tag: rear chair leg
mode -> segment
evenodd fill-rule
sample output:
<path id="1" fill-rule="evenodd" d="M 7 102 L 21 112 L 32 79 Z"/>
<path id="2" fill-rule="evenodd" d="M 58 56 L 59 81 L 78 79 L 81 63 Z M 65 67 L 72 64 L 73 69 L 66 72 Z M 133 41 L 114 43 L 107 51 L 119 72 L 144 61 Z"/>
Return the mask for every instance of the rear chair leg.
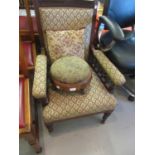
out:
<path id="1" fill-rule="evenodd" d="M 109 112 L 105 112 L 101 121 L 102 124 L 104 124 L 107 119 L 111 114 L 113 111 L 107 111 Z"/>
<path id="2" fill-rule="evenodd" d="M 36 143 L 31 146 L 34 148 L 34 149 L 36 153 L 41 153 L 42 152 L 42 148 L 39 143 L 37 139 L 36 142 Z"/>
<path id="3" fill-rule="evenodd" d="M 51 124 L 46 124 L 45 122 L 45 126 L 47 127 L 49 133 L 51 133 L 53 130 L 53 124 L 49 123 Z"/>
<path id="4" fill-rule="evenodd" d="M 36 136 L 36 133 L 32 133 L 34 132 L 32 131 L 26 135 L 25 136 L 25 137 L 30 145 L 34 148 L 35 152 L 38 153 L 42 152 L 42 147 L 40 145 L 38 140 Z"/>

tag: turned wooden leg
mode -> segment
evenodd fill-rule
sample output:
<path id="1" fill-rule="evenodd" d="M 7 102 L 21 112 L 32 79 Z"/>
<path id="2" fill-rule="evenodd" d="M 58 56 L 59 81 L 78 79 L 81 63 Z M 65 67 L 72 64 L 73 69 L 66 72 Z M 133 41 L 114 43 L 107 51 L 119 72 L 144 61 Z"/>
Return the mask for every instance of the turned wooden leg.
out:
<path id="1" fill-rule="evenodd" d="M 42 150 L 41 146 L 40 146 L 36 131 L 36 129 L 34 125 L 32 125 L 32 127 L 31 132 L 25 135 L 25 137 L 28 142 L 34 149 L 36 153 L 40 153 Z"/>
<path id="2" fill-rule="evenodd" d="M 35 136 L 31 133 L 29 133 L 25 136 L 26 138 L 26 139 L 30 145 L 34 145 L 36 141 L 36 140 Z"/>
<path id="3" fill-rule="evenodd" d="M 42 150 L 42 149 L 36 136 L 34 133 L 31 132 L 26 135 L 25 136 L 25 137 L 28 142 L 34 149 L 36 153 L 40 153 Z"/>
<path id="4" fill-rule="evenodd" d="M 111 114 L 113 111 L 107 111 L 109 112 L 105 112 L 102 119 L 101 123 L 104 124 L 107 119 Z"/>
<path id="5" fill-rule="evenodd" d="M 81 89 L 80 92 L 81 95 L 84 95 L 85 93 L 85 89 Z"/>
<path id="6" fill-rule="evenodd" d="M 36 143 L 37 136 L 36 129 L 35 125 L 33 124 L 32 123 L 31 130 L 26 136 L 25 136 L 29 144 L 32 145 Z"/>
<path id="7" fill-rule="evenodd" d="M 34 149 L 36 153 L 41 153 L 42 152 L 42 148 L 39 143 L 37 139 L 36 142 L 36 143 L 31 146 L 34 148 Z"/>
<path id="8" fill-rule="evenodd" d="M 53 130 L 53 124 L 46 124 L 45 122 L 45 126 L 47 127 L 49 133 L 51 133 Z"/>

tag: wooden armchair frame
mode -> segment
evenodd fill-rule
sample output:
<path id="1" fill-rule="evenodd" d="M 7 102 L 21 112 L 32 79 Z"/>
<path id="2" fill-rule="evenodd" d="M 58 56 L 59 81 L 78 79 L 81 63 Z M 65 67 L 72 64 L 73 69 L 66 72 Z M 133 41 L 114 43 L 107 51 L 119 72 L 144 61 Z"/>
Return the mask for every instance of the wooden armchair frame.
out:
<path id="1" fill-rule="evenodd" d="M 94 40 L 96 37 L 94 32 L 96 20 L 97 8 L 97 4 L 98 4 L 97 0 L 93 1 L 88 1 L 80 0 L 82 1 L 72 0 L 65 0 L 67 1 L 61 0 L 51 0 L 53 1 L 47 0 L 33 0 L 34 6 L 36 13 L 37 22 L 38 26 L 41 43 L 42 48 L 45 53 L 46 54 L 48 59 L 49 59 L 48 53 L 45 47 L 45 43 L 43 35 L 43 31 L 42 29 L 40 15 L 39 11 L 39 7 L 73 7 L 90 8 L 94 8 L 92 22 L 91 36 L 89 50 L 89 55 L 88 62 L 93 69 L 97 74 L 99 77 L 101 81 L 106 87 L 110 92 L 111 90 L 109 86 L 108 84 L 107 86 L 107 81 L 108 81 L 112 82 L 108 79 L 109 80 L 105 80 L 104 76 L 105 78 L 106 73 L 102 71 L 102 75 L 101 72 L 101 68 L 99 68 L 99 64 L 98 63 L 93 55 L 94 44 Z M 104 123 L 105 121 L 112 112 L 113 111 L 104 111 L 99 113 L 104 113 L 103 118 L 101 122 Z M 41 99 L 36 99 L 36 102 L 40 102 L 44 105 L 46 105 L 48 103 L 48 99 L 47 98 L 43 98 Z M 53 123 L 47 124 L 45 122 L 46 127 L 47 127 L 49 132 L 51 132 L 53 129 Z M 47 65 L 47 70 L 49 70 L 49 65 Z M 48 84 L 49 78 L 48 80 L 47 78 L 47 86 Z M 83 117 L 85 116 L 81 116 L 79 117 Z M 56 121 L 57 122 L 60 120 Z M 86 116 L 88 116 L 87 114 Z M 48 78 L 48 75 L 47 76 Z M 104 81 L 103 79 L 104 78 Z"/>

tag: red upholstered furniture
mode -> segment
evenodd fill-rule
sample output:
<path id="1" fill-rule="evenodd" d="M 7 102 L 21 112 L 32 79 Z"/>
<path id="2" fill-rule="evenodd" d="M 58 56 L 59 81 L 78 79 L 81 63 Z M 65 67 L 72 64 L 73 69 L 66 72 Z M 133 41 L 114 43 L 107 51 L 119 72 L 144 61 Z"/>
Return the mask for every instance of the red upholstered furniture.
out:
<path id="1" fill-rule="evenodd" d="M 20 75 L 19 80 L 19 133 L 20 137 L 24 137 L 33 148 L 35 149 L 36 153 L 42 152 L 41 151 L 42 149 L 39 143 L 39 135 L 37 127 L 38 122 L 36 121 L 37 119 L 34 115 L 36 112 L 36 110 L 34 106 L 31 106 L 30 97 L 30 82 L 29 78 L 24 77 L 24 75 Z"/>
<path id="2" fill-rule="evenodd" d="M 24 128 L 25 126 L 25 121 L 24 108 L 25 110 L 24 105 L 25 107 L 24 100 L 24 78 L 19 78 L 19 128 Z"/>
<path id="3" fill-rule="evenodd" d="M 32 116 L 30 102 L 30 98 L 29 83 L 29 79 L 24 77 L 24 75 L 20 75 L 19 80 L 19 125 L 20 131 L 19 129 L 20 134 L 22 134 L 26 132 L 31 132 L 31 122 Z"/>
<path id="4" fill-rule="evenodd" d="M 23 41 L 22 44 L 25 54 L 27 63 L 29 67 L 32 67 L 34 65 L 33 58 L 33 54 L 32 56 L 33 52 L 32 50 L 33 50 L 32 46 L 33 46 L 31 42 L 25 41 Z"/>
<path id="5" fill-rule="evenodd" d="M 34 52 L 35 46 L 34 42 L 30 41 L 25 41 L 21 40 L 21 36 L 20 34 L 19 41 L 19 85 L 19 135 L 20 137 L 24 137 L 28 142 L 35 150 L 38 153 L 42 151 L 41 147 L 39 143 L 39 134 L 37 114 L 37 110 L 34 103 L 32 98 L 31 97 L 31 87 L 30 82 L 29 75 L 33 72 L 29 72 L 28 69 L 33 68 L 34 60 Z"/>
<path id="6" fill-rule="evenodd" d="M 31 70 L 29 69 L 34 69 L 34 68 L 36 53 L 35 39 L 34 34 L 37 33 L 38 29 L 37 28 L 36 19 L 33 15 L 33 17 L 31 17 L 30 4 L 29 5 L 30 1 L 28 0 L 24 0 L 25 10 L 26 8 L 25 12 L 26 10 L 26 16 L 19 16 L 19 30 L 22 44 L 21 42 L 21 45 L 23 49 L 23 53 L 22 51 L 23 57 L 27 58 L 25 60 L 27 64 L 28 69 Z"/>
<path id="7" fill-rule="evenodd" d="M 29 17 L 25 16 L 19 16 L 19 30 L 22 32 L 29 32 L 30 31 L 28 23 L 28 19 L 27 18 Z M 36 19 L 36 17 L 31 17 L 32 21 L 33 29 L 35 34 L 38 33 L 38 29 Z"/>

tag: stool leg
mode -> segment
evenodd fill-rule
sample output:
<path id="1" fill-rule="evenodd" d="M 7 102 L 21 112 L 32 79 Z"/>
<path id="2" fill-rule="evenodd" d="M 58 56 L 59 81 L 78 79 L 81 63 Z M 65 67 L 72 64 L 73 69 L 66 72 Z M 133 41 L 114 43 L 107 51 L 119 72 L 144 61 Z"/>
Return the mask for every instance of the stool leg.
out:
<path id="1" fill-rule="evenodd" d="M 85 89 L 81 89 L 80 92 L 83 96 L 85 93 Z"/>

